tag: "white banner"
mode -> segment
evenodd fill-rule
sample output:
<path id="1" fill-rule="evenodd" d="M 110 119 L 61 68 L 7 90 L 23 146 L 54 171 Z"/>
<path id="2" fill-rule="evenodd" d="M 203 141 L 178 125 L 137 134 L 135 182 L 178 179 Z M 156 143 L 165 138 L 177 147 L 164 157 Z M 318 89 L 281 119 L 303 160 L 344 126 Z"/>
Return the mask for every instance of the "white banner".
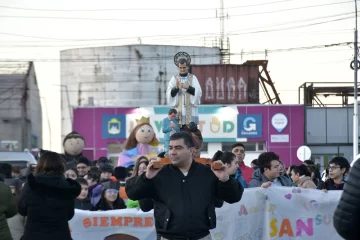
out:
<path id="1" fill-rule="evenodd" d="M 201 107 L 199 108 L 206 109 L 212 108 L 212 113 L 200 113 L 205 110 L 199 110 L 199 122 L 198 126 L 203 135 L 203 138 L 210 139 L 218 139 L 219 142 L 222 139 L 234 139 L 234 142 L 237 137 L 237 120 L 238 112 L 236 107 L 225 107 L 227 108 L 221 107 Z M 136 126 L 136 120 L 144 116 L 150 118 L 150 123 L 153 128 L 158 139 L 162 139 L 164 135 L 162 131 L 162 123 L 163 119 L 167 117 L 167 111 L 171 108 L 165 107 L 166 112 L 160 114 L 154 112 L 153 108 L 142 108 L 139 110 L 139 114 L 126 114 L 126 125 L 127 133 L 126 137 L 128 137 L 133 128 Z"/>
<path id="2" fill-rule="evenodd" d="M 240 202 L 233 204 L 225 204 L 221 209 L 216 209 L 217 217 L 217 228 L 210 231 L 214 240 L 238 240 L 299 239 L 324 239 L 329 240 L 342 239 L 336 232 L 333 226 L 332 216 L 335 209 L 340 198 L 342 191 L 330 191 L 324 194 L 321 190 L 280 187 L 275 187 L 267 189 L 255 188 L 245 190 L 243 197 Z M 156 234 L 154 226 L 153 212 L 144 213 L 135 209 L 125 209 L 127 210 L 105 211 L 94 212 L 77 210 L 74 218 L 69 222 L 72 233 L 73 240 L 98 240 L 102 239 L 111 240 L 122 239 L 133 240 L 152 240 L 156 239 Z M 122 234 L 130 235 L 126 239 Z"/>

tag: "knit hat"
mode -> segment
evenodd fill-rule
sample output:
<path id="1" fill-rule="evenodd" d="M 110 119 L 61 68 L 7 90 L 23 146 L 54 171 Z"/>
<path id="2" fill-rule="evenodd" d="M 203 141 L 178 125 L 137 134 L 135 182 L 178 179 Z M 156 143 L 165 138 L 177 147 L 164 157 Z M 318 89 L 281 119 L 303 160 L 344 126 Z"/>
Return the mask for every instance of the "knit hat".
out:
<path id="1" fill-rule="evenodd" d="M 99 168 L 100 172 L 109 172 L 113 173 L 113 167 L 112 165 L 108 163 L 103 163 L 105 164 L 100 164 Z"/>
<path id="2" fill-rule="evenodd" d="M 111 162 L 108 158 L 104 157 L 100 157 L 98 160 L 98 164 L 101 165 L 99 164 L 104 164 L 108 163 L 111 164 Z"/>
<path id="3" fill-rule="evenodd" d="M 64 140 L 63 141 L 63 145 L 65 145 L 66 140 L 73 138 L 79 138 L 83 140 L 84 141 L 85 141 L 83 136 L 77 132 L 76 131 L 72 131 L 72 132 L 65 136 Z"/>
<path id="4" fill-rule="evenodd" d="M 103 185 L 103 191 L 109 189 L 114 189 L 119 191 L 120 187 L 120 183 L 117 181 L 106 181 L 108 182 L 104 182 Z"/>

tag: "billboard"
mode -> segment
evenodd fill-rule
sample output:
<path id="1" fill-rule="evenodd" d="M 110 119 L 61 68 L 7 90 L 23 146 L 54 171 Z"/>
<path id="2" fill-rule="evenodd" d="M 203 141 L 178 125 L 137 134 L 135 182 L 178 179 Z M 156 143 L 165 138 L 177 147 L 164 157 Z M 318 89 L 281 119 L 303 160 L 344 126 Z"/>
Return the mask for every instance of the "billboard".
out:
<path id="1" fill-rule="evenodd" d="M 195 75 L 198 79 L 202 89 L 202 93 L 201 104 L 236 104 L 255 103 L 259 103 L 259 66 L 247 65 L 240 65 L 230 64 L 226 65 L 221 64 L 217 65 L 191 65 L 191 73 Z"/>
<path id="2" fill-rule="evenodd" d="M 254 131 L 253 128 L 260 129 L 261 127 L 261 136 L 257 137 L 247 137 L 247 142 L 265 142 L 267 151 L 272 151 L 278 154 L 286 166 L 300 164 L 300 162 L 297 158 L 297 148 L 304 144 L 304 128 L 305 124 L 304 117 L 304 106 L 300 105 L 255 105 L 251 106 L 237 106 L 239 116 L 248 116 L 261 115 L 261 124 L 257 124 L 251 128 L 249 120 L 247 124 L 248 129 Z M 244 128 L 244 121 L 238 121 L 238 129 Z M 256 120 L 255 122 L 259 122 L 259 116 Z"/>
<path id="3" fill-rule="evenodd" d="M 286 165 L 299 163 L 296 156 L 297 148 L 304 144 L 304 107 L 301 105 L 230 105 L 226 107 L 211 105 L 199 106 L 199 128 L 201 131 L 205 142 L 212 143 L 258 142 L 259 143 L 264 143 L 267 151 L 273 151 L 277 153 Z M 73 130 L 78 132 L 84 136 L 86 144 L 86 154 L 92 155 L 91 159 L 97 159 L 102 156 L 107 156 L 108 146 L 114 143 L 120 143 L 124 142 L 136 124 L 136 119 L 140 119 L 143 116 L 150 118 L 150 123 L 153 127 L 157 138 L 161 141 L 163 140 L 162 123 L 164 118 L 166 118 L 169 108 L 168 106 L 154 106 L 156 107 L 138 108 L 107 108 L 103 107 L 83 108 L 74 109 L 74 121 Z"/>

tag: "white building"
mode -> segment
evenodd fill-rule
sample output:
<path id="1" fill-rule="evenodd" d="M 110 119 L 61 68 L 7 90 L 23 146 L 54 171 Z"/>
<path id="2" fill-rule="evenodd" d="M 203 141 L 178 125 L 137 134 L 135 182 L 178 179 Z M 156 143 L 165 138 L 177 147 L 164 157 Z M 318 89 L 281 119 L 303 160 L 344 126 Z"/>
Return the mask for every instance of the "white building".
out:
<path id="1" fill-rule="evenodd" d="M 221 60 L 220 49 L 216 48 L 181 46 L 147 45 L 129 45 L 125 46 L 101 47 L 65 50 L 61 52 L 61 93 L 62 139 L 72 130 L 72 107 L 91 106 L 142 107 L 166 104 L 165 94 L 168 82 L 173 74 L 177 73 L 177 69 L 174 63 L 174 55 L 179 52 L 187 52 L 192 58 L 191 64 L 219 64 Z"/>
<path id="2" fill-rule="evenodd" d="M 42 148 L 42 111 L 38 85 L 34 66 L 33 62 L 0 62 L 0 136 L 0 151 L 22 151 L 26 148 Z"/>

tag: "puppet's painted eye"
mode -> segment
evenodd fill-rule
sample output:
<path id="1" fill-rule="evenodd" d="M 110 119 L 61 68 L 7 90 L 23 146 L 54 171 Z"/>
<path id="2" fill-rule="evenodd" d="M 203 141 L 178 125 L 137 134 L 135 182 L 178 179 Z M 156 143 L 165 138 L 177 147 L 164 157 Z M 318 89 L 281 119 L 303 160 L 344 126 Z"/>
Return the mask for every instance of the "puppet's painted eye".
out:
<path id="1" fill-rule="evenodd" d="M 145 129 L 143 128 L 141 128 L 141 132 L 145 132 Z"/>

